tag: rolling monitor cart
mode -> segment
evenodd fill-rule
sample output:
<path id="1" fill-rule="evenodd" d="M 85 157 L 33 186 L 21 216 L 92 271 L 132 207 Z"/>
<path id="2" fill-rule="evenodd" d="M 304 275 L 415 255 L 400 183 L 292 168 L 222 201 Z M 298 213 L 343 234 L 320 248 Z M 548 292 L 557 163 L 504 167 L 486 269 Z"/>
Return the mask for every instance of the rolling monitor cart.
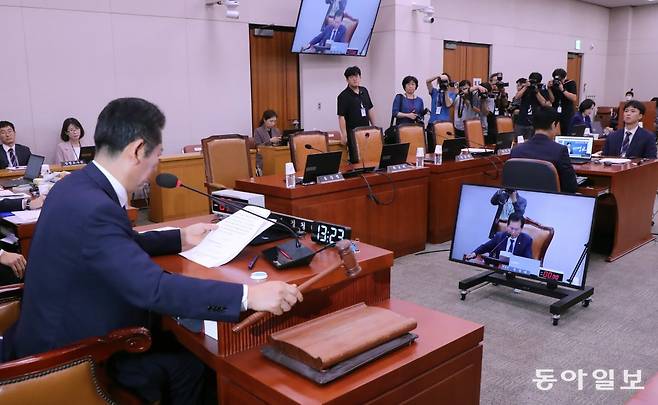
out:
<path id="1" fill-rule="evenodd" d="M 593 137 L 578 137 L 558 136 L 554 138 L 556 142 L 567 147 L 572 164 L 583 164 L 588 163 L 591 161 L 593 146 Z"/>
<path id="2" fill-rule="evenodd" d="M 408 156 L 409 143 L 400 143 L 396 144 L 383 144 L 382 149 L 378 170 L 385 170 L 388 166 L 401 164 L 406 163 L 407 154 Z"/>
<path id="3" fill-rule="evenodd" d="M 505 286 L 559 299 L 549 307 L 552 317 L 553 325 L 557 325 L 562 314 L 569 308 L 580 302 L 587 308 L 593 294 L 593 288 L 585 285 L 596 198 L 586 196 L 464 184 L 461 191 L 450 256 L 451 261 L 479 267 L 489 270 L 458 282 L 462 301 L 470 293 L 488 284 Z M 516 199 L 525 201 L 525 210 L 517 213 L 511 203 L 512 193 L 516 193 Z"/>
<path id="4" fill-rule="evenodd" d="M 342 153 L 341 151 L 334 151 L 336 152 L 331 152 L 311 154 L 307 156 L 306 164 L 302 180 L 302 184 L 307 184 L 314 183 L 318 176 L 330 175 L 338 173 L 340 165 Z"/>

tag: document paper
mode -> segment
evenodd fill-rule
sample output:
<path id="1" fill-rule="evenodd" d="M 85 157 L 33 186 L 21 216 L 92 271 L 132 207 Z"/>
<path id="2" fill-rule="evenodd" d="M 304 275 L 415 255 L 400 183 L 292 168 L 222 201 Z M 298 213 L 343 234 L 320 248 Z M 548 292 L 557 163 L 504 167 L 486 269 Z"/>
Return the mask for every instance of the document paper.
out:
<path id="1" fill-rule="evenodd" d="M 246 247 L 249 242 L 262 232 L 274 224 L 273 223 L 240 210 L 218 223 L 218 228 L 208 234 L 199 245 L 187 251 L 179 253 L 184 257 L 203 266 L 210 268 L 220 266 L 229 262 L 234 258 Z M 269 210 L 260 207 L 252 206 L 247 206 L 244 209 L 266 218 L 271 214 Z"/>

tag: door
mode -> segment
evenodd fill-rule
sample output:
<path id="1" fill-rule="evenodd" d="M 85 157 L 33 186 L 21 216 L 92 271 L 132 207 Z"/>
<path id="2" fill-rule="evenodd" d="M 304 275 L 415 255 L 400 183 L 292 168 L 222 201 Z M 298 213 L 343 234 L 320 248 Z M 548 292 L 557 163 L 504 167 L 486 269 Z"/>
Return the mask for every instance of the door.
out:
<path id="1" fill-rule="evenodd" d="M 582 65 L 582 54 L 572 53 L 568 53 L 567 66 L 567 78 L 576 82 L 577 86 L 577 100 L 580 100 L 580 90 L 582 87 L 581 79 Z M 576 105 L 578 105 L 580 101 L 576 101 Z"/>
<path id="2" fill-rule="evenodd" d="M 299 68 L 298 55 L 290 52 L 294 33 L 292 28 L 259 29 L 250 27 L 250 56 L 252 107 L 252 132 L 258 125 L 264 111 L 270 109 L 276 111 L 278 118 L 277 127 L 282 130 L 293 128 L 293 122 L 300 122 L 299 89 Z"/>
<path id="3" fill-rule="evenodd" d="M 488 81 L 489 69 L 489 55 L 490 45 L 445 41 L 444 48 L 443 71 L 449 74 L 453 81 L 458 82 L 465 79 L 470 80 L 473 85 L 474 79 L 479 79 L 483 82 Z"/>

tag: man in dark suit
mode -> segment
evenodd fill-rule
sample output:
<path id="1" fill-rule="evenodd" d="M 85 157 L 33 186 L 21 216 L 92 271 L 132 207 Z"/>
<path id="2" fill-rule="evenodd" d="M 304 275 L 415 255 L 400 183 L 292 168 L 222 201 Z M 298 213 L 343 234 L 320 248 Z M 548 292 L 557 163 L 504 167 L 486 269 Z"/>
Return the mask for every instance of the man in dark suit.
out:
<path id="1" fill-rule="evenodd" d="M 43 208 L 32 240 L 20 317 L 16 325 L 5 335 L 4 357 L 21 357 L 61 347 L 91 336 L 101 336 L 119 328 L 138 326 L 152 326 L 153 313 L 220 321 L 237 321 L 241 311 L 248 309 L 268 311 L 277 314 L 287 311 L 302 297 L 296 286 L 274 281 L 250 286 L 198 279 L 166 272 L 153 262 L 149 255 L 172 254 L 197 244 L 217 225 L 197 224 L 178 230 L 138 234 L 133 231 L 125 210 L 129 194 L 147 180 L 156 166 L 162 150 L 162 129 L 166 118 L 156 106 L 142 99 L 128 98 L 111 101 L 99 115 L 95 134 L 96 154 L 93 162 L 57 183 L 48 196 L 48 202 Z M 167 335 L 154 333 L 152 349 L 147 354 L 115 356 L 110 365 L 111 374 L 120 384 L 133 390 L 149 403 L 163 400 L 175 404 L 195 404 L 199 398 L 204 368 L 201 362 L 179 346 L 173 347 L 175 340 L 162 344 Z"/>
<path id="2" fill-rule="evenodd" d="M 517 213 L 511 213 L 507 221 L 506 232 L 498 232 L 488 241 L 481 245 L 471 253 L 465 256 L 465 259 L 469 260 L 487 253 L 489 257 L 500 258 L 500 251 L 506 251 L 518 256 L 529 258 L 533 258 L 532 253 L 532 238 L 527 234 L 522 232 L 525 221 L 524 217 Z"/>
<path id="3" fill-rule="evenodd" d="M 328 46 L 327 41 L 336 42 L 344 42 L 344 36 L 347 28 L 342 24 L 343 18 L 343 13 L 339 11 L 334 17 L 330 19 L 330 23 L 326 27 L 303 48 L 303 50 L 307 50 L 316 45 L 320 47 L 324 47 Z"/>
<path id="4" fill-rule="evenodd" d="M 657 155 L 656 140 L 656 135 L 638 126 L 645 113 L 645 107 L 643 103 L 635 100 L 630 100 L 624 106 L 624 128 L 616 131 L 607 136 L 603 151 L 603 156 L 619 156 L 623 158 L 641 158 L 656 159 Z"/>
<path id="5" fill-rule="evenodd" d="M 15 143 L 16 135 L 13 123 L 6 121 L 0 121 L 0 140 L 2 143 L 3 149 L 1 154 L 0 152 L 0 169 L 4 169 L 8 167 L 26 166 L 31 153 L 30 149 L 26 146 Z"/>
<path id="6" fill-rule="evenodd" d="M 555 110 L 550 108 L 541 108 L 535 112 L 533 121 L 535 129 L 535 135 L 527 141 L 517 145 L 512 149 L 510 158 L 524 158 L 542 160 L 551 162 L 555 167 L 559 176 L 561 191 L 566 192 L 575 193 L 578 187 L 575 172 L 571 163 L 567 147 L 554 141 L 554 137 L 559 134 L 557 127 L 559 120 L 559 116 Z"/>

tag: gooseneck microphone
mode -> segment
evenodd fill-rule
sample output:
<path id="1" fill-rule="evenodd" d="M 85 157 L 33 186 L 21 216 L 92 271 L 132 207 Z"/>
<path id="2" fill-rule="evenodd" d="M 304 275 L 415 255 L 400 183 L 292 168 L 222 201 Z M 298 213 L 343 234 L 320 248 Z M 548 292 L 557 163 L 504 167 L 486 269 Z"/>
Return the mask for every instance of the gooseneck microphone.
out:
<path id="1" fill-rule="evenodd" d="M 167 173 L 162 173 L 156 176 L 156 184 L 161 187 L 170 189 L 177 188 L 183 188 L 204 196 L 212 200 L 226 205 L 234 209 L 246 212 L 252 215 L 265 220 L 281 227 L 287 230 L 296 241 L 296 247 L 298 248 L 302 247 L 299 236 L 294 230 L 285 224 L 260 215 L 250 211 L 239 205 L 220 197 L 197 190 L 182 183 L 175 174 Z"/>
<path id="2" fill-rule="evenodd" d="M 309 144 L 306 144 L 304 145 L 305 149 L 310 150 L 316 151 L 320 153 L 326 153 L 326 152 L 316 148 Z"/>
<path id="3" fill-rule="evenodd" d="M 502 243 L 507 241 L 511 235 L 507 232 L 505 232 L 505 237 L 496 245 L 488 252 L 489 256 L 491 256 L 491 255 Z M 498 258 L 500 257 L 500 253 L 499 251 Z"/>

